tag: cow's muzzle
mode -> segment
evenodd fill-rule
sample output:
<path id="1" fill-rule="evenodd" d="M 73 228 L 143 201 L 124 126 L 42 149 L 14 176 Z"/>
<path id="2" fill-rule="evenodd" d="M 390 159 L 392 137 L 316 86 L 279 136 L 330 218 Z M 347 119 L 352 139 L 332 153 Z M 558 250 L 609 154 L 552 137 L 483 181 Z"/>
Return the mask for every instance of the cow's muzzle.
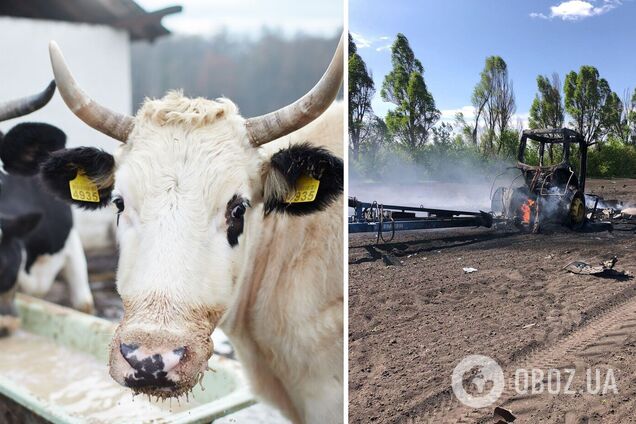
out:
<path id="1" fill-rule="evenodd" d="M 178 377 L 170 375 L 186 356 L 186 347 L 181 347 L 159 353 L 149 353 L 145 351 L 137 345 L 121 343 L 120 346 L 120 353 L 125 360 L 132 368 L 132 372 L 124 377 L 125 385 L 131 388 L 139 388 L 150 387 L 159 390 L 165 389 L 170 392 L 178 381 Z"/>
<path id="2" fill-rule="evenodd" d="M 190 391 L 202 377 L 207 368 L 207 363 L 213 352 L 213 346 L 210 336 L 202 334 L 198 337 L 188 334 L 142 330 L 138 328 L 133 330 L 127 330 L 120 327 L 116 333 L 111 345 L 110 360 L 110 375 L 120 384 L 131 389 L 135 392 L 163 398 L 177 397 Z"/>

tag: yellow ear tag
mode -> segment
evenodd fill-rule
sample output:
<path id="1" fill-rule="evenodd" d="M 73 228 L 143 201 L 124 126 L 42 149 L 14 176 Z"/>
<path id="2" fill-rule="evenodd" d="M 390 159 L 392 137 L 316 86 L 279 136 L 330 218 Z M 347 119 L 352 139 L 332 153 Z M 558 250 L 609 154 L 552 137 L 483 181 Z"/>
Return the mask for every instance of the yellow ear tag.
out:
<path id="1" fill-rule="evenodd" d="M 310 202 L 314 201 L 317 195 L 318 190 L 320 181 L 309 176 L 302 174 L 296 182 L 295 193 L 291 196 L 286 199 L 286 203 L 299 203 Z"/>
<path id="2" fill-rule="evenodd" d="M 77 176 L 72 180 L 69 181 L 69 186 L 72 199 L 85 202 L 92 202 L 99 203 L 100 199 L 98 189 L 95 183 L 94 183 L 86 176 L 82 170 L 78 170 Z"/>

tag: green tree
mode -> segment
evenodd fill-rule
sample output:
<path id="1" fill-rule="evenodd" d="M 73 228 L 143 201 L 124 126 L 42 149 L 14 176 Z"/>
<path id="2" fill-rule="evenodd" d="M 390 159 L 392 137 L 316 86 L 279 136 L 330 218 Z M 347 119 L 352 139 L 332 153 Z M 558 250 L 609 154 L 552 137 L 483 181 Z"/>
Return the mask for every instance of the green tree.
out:
<path id="1" fill-rule="evenodd" d="M 630 99 L 629 96 L 629 90 L 626 90 L 625 95 L 626 100 L 625 103 L 625 114 L 627 118 L 628 126 L 628 143 L 636 146 L 636 89 L 635 89 Z"/>
<path id="2" fill-rule="evenodd" d="M 507 131 L 510 121 L 516 109 L 513 85 L 509 76 L 506 62 L 500 56 L 491 56 L 486 59 L 484 68 L 480 75 L 480 80 L 473 90 L 471 99 L 476 111 L 475 126 L 473 130 L 473 142 L 476 143 L 479 121 L 482 117 L 484 124 L 484 133 L 482 137 L 484 144 L 484 150 L 492 152 L 494 148 L 494 141 L 502 134 Z M 501 151 L 502 146 L 499 142 L 497 152 Z"/>
<path id="3" fill-rule="evenodd" d="M 573 120 L 571 124 L 577 131 L 581 133 L 588 144 L 595 142 L 602 142 L 607 133 L 608 127 L 607 119 L 613 115 L 609 109 L 613 106 L 611 101 L 607 103 L 612 93 L 607 81 L 599 76 L 598 70 L 592 66 L 582 66 L 578 73 L 572 71 L 567 74 L 564 86 L 566 110 Z"/>
<path id="4" fill-rule="evenodd" d="M 467 123 L 465 118 L 462 112 L 457 112 L 454 118 L 454 127 L 457 129 L 456 134 L 456 139 L 459 144 L 467 144 L 469 140 L 473 141 L 474 130 L 474 126 Z"/>
<path id="5" fill-rule="evenodd" d="M 614 133 L 624 144 L 629 144 L 636 145 L 636 88 L 632 94 L 629 89 L 625 89 L 623 95 L 622 101 L 621 103 L 622 107 L 620 121 L 620 125 Z"/>
<path id="6" fill-rule="evenodd" d="M 477 145 L 477 133 L 479 125 L 479 121 L 487 104 L 490 100 L 493 90 L 493 82 L 491 70 L 489 68 L 487 58 L 485 67 L 480 76 L 480 80 L 473 90 L 472 96 L 471 98 L 472 104 L 476 111 L 475 122 L 472 133 L 472 139 L 474 144 Z"/>
<path id="7" fill-rule="evenodd" d="M 550 79 L 546 76 L 538 75 L 537 82 L 538 92 L 534 99 L 530 109 L 529 118 L 529 126 L 534 129 L 541 128 L 562 128 L 564 124 L 564 108 L 562 100 L 560 79 L 558 74 L 554 73 Z M 551 143 L 548 148 L 548 155 L 551 163 L 554 163 L 554 147 Z"/>
<path id="8" fill-rule="evenodd" d="M 453 128 L 452 124 L 443 122 L 437 126 L 432 129 L 433 137 L 433 141 L 435 144 L 448 146 L 454 142 L 452 137 L 453 133 Z"/>
<path id="9" fill-rule="evenodd" d="M 348 81 L 349 92 L 348 95 L 349 105 L 348 128 L 350 140 L 350 144 L 353 154 L 353 158 L 356 162 L 359 158 L 360 144 L 363 137 L 363 132 L 366 128 L 364 120 L 373 114 L 371 103 L 372 98 L 375 93 L 375 88 L 371 73 L 367 69 L 366 64 L 357 52 L 357 48 L 350 34 L 349 35 Z"/>
<path id="10" fill-rule="evenodd" d="M 623 103 L 619 97 L 615 92 L 611 92 L 607 98 L 605 107 L 602 110 L 602 120 L 605 130 L 608 135 L 613 136 L 623 142 L 627 141 L 628 134 L 627 119 L 624 113 Z"/>
<path id="11" fill-rule="evenodd" d="M 550 79 L 546 76 L 538 75 L 537 80 L 538 92 L 534 99 L 530 109 L 529 120 L 529 126 L 534 129 L 539 128 L 559 128 L 563 127 L 564 121 L 564 109 L 561 92 L 561 83 L 558 74 L 554 73 Z"/>
<path id="12" fill-rule="evenodd" d="M 364 155 L 368 162 L 373 164 L 377 163 L 379 153 L 382 147 L 386 145 L 389 139 L 389 132 L 385 122 L 380 118 L 372 114 L 365 123 L 366 129 L 362 145 Z"/>
<path id="13" fill-rule="evenodd" d="M 440 111 L 436 108 L 434 99 L 427 87 L 423 77 L 424 70 L 422 64 L 415 56 L 409 45 L 408 39 L 402 34 L 398 34 L 396 40 L 391 47 L 392 55 L 392 70 L 385 76 L 381 92 L 382 99 L 395 105 L 395 108 L 387 113 L 386 123 L 391 135 L 414 156 L 419 148 L 423 146 L 428 139 L 430 132 L 440 117 Z"/>

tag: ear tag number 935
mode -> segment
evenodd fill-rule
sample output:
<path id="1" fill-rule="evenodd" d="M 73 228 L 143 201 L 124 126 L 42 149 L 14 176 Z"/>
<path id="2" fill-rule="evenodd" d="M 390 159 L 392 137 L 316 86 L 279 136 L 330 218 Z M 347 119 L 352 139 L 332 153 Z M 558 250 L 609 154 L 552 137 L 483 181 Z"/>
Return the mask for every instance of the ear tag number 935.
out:
<path id="1" fill-rule="evenodd" d="M 69 181 L 69 185 L 71 197 L 74 200 L 86 202 L 93 202 L 97 203 L 100 202 L 99 193 L 96 184 L 91 181 L 84 173 L 82 170 L 78 170 L 77 176 L 72 180 Z"/>
<path id="2" fill-rule="evenodd" d="M 286 203 L 299 203 L 310 202 L 314 201 L 317 195 L 318 190 L 320 181 L 311 177 L 307 175 L 301 175 L 296 182 L 295 193 L 291 196 L 286 199 Z"/>

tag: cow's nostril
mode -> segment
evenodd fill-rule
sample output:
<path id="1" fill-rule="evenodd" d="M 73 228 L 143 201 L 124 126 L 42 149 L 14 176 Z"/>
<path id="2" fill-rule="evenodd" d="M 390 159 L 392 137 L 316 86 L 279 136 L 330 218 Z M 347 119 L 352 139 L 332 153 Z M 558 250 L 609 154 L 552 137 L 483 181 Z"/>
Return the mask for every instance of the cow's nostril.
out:
<path id="1" fill-rule="evenodd" d="M 122 343 L 121 345 L 120 343 L 120 351 L 123 357 L 126 358 L 131 354 L 138 349 L 138 346 L 133 344 L 126 344 Z"/>
<path id="2" fill-rule="evenodd" d="M 156 377 L 158 373 L 167 373 L 180 363 L 184 359 L 186 352 L 186 348 L 182 347 L 170 350 L 166 350 L 161 353 L 150 353 L 148 350 L 141 348 L 136 344 L 130 344 L 120 343 L 120 351 L 122 356 L 137 373 L 147 377 L 150 376 Z"/>

